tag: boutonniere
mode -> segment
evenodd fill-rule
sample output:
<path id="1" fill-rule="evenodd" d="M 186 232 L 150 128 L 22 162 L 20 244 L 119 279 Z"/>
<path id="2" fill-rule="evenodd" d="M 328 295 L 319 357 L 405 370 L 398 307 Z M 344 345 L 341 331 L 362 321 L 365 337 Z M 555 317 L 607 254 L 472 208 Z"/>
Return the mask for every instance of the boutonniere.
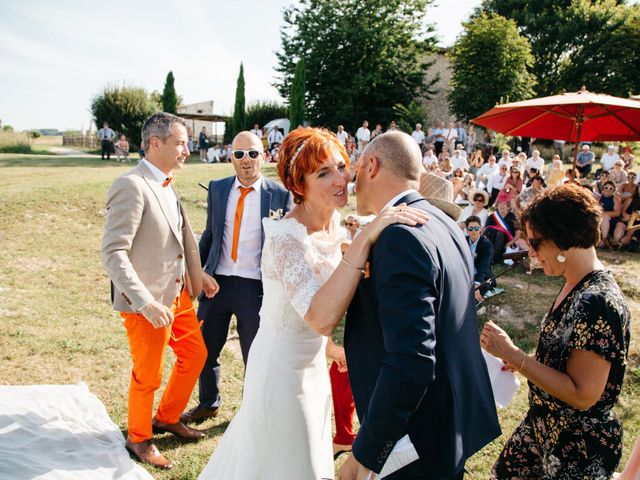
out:
<path id="1" fill-rule="evenodd" d="M 370 263 L 368 260 L 365 264 L 364 269 L 364 278 L 366 279 L 370 278 Z"/>
<path id="2" fill-rule="evenodd" d="M 271 210 L 270 208 L 269 213 L 269 218 L 274 220 L 278 220 L 282 218 L 283 216 L 283 209 Z"/>

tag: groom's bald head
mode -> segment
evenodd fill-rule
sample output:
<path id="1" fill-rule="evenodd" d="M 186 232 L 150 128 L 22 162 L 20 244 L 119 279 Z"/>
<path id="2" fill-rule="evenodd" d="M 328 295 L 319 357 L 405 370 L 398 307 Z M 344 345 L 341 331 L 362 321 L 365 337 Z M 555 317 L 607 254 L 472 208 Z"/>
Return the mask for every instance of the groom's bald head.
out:
<path id="1" fill-rule="evenodd" d="M 419 181 L 422 170 L 422 165 L 421 161 L 422 157 L 420 149 L 414 139 L 409 135 L 405 133 L 397 131 L 393 131 L 378 136 L 367 145 L 362 156 L 375 156 L 378 160 L 380 168 L 386 170 L 395 177 L 406 180 Z"/>

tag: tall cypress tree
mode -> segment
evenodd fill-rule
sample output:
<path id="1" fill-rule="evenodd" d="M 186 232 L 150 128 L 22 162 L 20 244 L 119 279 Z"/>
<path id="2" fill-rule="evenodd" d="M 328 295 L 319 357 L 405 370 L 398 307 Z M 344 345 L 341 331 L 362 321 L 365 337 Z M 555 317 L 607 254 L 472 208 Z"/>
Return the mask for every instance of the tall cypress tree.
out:
<path id="1" fill-rule="evenodd" d="M 305 115 L 305 103 L 306 85 L 305 74 L 304 59 L 300 59 L 296 66 L 294 78 L 291 86 L 290 99 L 290 126 L 292 130 L 303 124 Z"/>
<path id="2" fill-rule="evenodd" d="M 165 112 L 170 113 L 175 115 L 177 112 L 178 100 L 174 84 L 174 76 L 171 70 L 167 75 L 163 91 L 161 98 L 162 104 L 162 110 Z"/>
<path id="3" fill-rule="evenodd" d="M 245 84 L 243 70 L 243 65 L 241 62 L 237 83 L 235 98 L 234 111 L 232 121 L 232 128 L 233 136 L 246 129 L 245 93 Z"/>

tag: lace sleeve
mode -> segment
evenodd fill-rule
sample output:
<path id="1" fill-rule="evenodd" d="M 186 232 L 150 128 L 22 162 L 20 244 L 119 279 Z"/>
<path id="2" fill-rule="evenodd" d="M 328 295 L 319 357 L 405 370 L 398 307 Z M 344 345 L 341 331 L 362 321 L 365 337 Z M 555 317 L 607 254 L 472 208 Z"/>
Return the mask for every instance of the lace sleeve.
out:
<path id="1" fill-rule="evenodd" d="M 275 276 L 281 281 L 286 296 L 296 311 L 303 319 L 308 311 L 312 300 L 321 285 L 309 262 L 308 248 L 305 244 L 306 229 L 293 220 L 286 220 L 272 223 L 281 224 L 270 228 L 265 228 L 265 232 L 268 236 L 265 247 L 272 259 Z"/>

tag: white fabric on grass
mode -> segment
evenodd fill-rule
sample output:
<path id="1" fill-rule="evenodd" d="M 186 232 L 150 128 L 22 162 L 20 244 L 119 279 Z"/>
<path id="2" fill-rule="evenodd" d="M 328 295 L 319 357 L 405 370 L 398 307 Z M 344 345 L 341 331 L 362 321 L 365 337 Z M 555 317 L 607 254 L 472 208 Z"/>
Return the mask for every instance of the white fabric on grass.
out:
<path id="1" fill-rule="evenodd" d="M 88 479 L 95 480 L 110 479 L 145 480 L 154 478 L 130 458 L 124 446 L 125 440 L 119 428 L 112 422 L 100 400 L 90 392 L 85 383 L 75 385 L 52 385 L 0 386 L 0 479 L 20 480 L 25 479 L 40 479 L 63 480 Z"/>

